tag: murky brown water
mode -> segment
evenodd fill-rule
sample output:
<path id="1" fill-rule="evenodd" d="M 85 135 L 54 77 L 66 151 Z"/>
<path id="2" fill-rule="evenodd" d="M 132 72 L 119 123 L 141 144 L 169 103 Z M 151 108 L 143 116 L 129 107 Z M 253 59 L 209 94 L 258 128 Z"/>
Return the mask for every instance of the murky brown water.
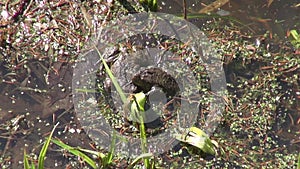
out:
<path id="1" fill-rule="evenodd" d="M 49 72 L 42 67 L 50 63 L 44 62 L 40 64 L 37 61 L 32 63 L 28 69 L 32 72 L 30 77 L 26 76 L 26 71 L 20 73 L 16 79 L 18 85 L 14 85 L 11 79 L 0 84 L 0 98 L 1 102 L 0 111 L 0 121 L 2 125 L 0 128 L 0 149 L 1 155 L 13 156 L 13 160 L 9 159 L 5 161 L 11 161 L 12 165 L 6 164 L 15 168 L 20 168 L 18 161 L 22 160 L 22 155 L 24 144 L 28 144 L 29 148 L 37 153 L 40 146 L 39 141 L 50 131 L 53 124 L 58 121 L 65 123 L 64 128 L 57 129 L 62 132 L 67 132 L 71 127 L 79 128 L 76 120 L 73 115 L 70 93 L 71 76 L 72 68 L 64 64 L 54 64 L 53 70 L 58 70 L 58 75 L 53 71 L 50 72 L 49 84 L 45 84 L 45 77 Z M 296 29 L 300 31 L 300 5 L 298 0 L 280 1 L 266 1 L 256 0 L 252 1 L 244 0 L 229 0 L 231 1 L 213 12 L 232 17 L 246 25 L 245 31 L 249 31 L 259 36 L 268 32 L 268 36 L 272 36 L 277 35 L 284 38 L 288 31 L 292 29 Z M 183 8 L 181 0 L 164 0 L 159 2 L 160 12 L 178 15 L 182 15 Z M 187 0 L 187 4 L 188 14 L 196 14 L 206 5 L 210 4 L 213 0 L 207 1 L 191 0 Z M 81 133 L 75 136 L 68 133 L 64 136 L 77 139 L 67 139 L 71 144 L 76 145 L 77 142 L 83 147 L 87 145 L 90 140 Z M 282 137 L 290 138 L 298 145 L 300 141 L 294 135 L 285 132 L 281 132 Z M 296 104 L 295 110 L 289 118 L 295 120 L 299 119 L 300 114 L 299 109 Z M 8 72 L 6 68 L 2 66 L 4 63 L 0 62 L 1 68 L 0 72 L 2 81 Z M 207 24 L 203 20 L 191 19 L 190 21 L 196 25 L 203 25 Z M 66 161 L 54 160 L 48 162 L 50 166 L 55 162 L 62 163 Z M 9 123 L 14 123 L 13 119 L 19 128 L 14 129 L 12 124 L 8 129 Z M 300 131 L 300 127 L 293 125 L 293 131 Z M 299 146 L 289 148 L 292 151 L 296 151 Z M 41 120 L 36 119 L 37 114 L 41 114 Z M 16 89 L 16 86 L 23 86 L 29 87 Z M 30 86 L 31 89 L 37 89 L 37 91 L 27 90 Z M 292 122 L 299 125 L 299 121 Z M 21 122 L 26 116 L 27 120 Z M 286 122 L 286 127 L 291 126 Z M 62 166 L 62 164 L 57 165 Z"/>
<path id="2" fill-rule="evenodd" d="M 212 13 L 216 13 L 220 15 L 231 16 L 235 18 L 251 28 L 254 34 L 260 35 L 266 33 L 268 31 L 272 33 L 277 34 L 281 37 L 286 36 L 286 30 L 297 29 L 299 30 L 300 26 L 300 14 L 299 1 L 295 0 L 280 1 L 274 0 L 263 1 L 259 0 L 254 0 L 250 1 L 246 0 L 230 0 L 229 2 L 217 9 L 212 11 Z M 182 0 L 164 0 L 159 2 L 161 8 L 160 12 L 163 12 L 178 15 L 182 15 L 183 11 L 183 4 Z M 197 14 L 203 8 L 207 5 L 211 4 L 214 0 L 206 0 L 202 1 L 196 0 L 187 0 L 186 4 L 187 8 L 187 14 Z"/>

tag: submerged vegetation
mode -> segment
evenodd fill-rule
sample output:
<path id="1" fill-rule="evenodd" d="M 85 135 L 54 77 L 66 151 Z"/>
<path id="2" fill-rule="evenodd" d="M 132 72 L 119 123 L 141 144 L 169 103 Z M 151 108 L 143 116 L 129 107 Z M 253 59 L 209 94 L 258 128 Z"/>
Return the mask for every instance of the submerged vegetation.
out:
<path id="1" fill-rule="evenodd" d="M 189 129 L 186 134 L 177 135 L 177 139 L 183 141 L 172 148 L 167 152 L 157 155 L 145 151 L 147 132 L 144 125 L 137 125 L 142 144 L 142 153 L 134 158 L 124 157 L 123 153 L 114 151 L 116 135 L 111 136 L 111 143 L 109 151 L 95 144 L 82 129 L 70 100 L 72 99 L 71 92 L 72 68 L 85 44 L 102 25 L 109 21 L 126 14 L 150 9 L 152 11 L 160 10 L 161 1 L 138 1 L 142 4 L 125 1 L 92 1 L 76 2 L 62 1 L 42 2 L 22 0 L 18 2 L 0 2 L 2 9 L 0 27 L 0 90 L 1 94 L 0 117 L 0 168 L 36 168 L 54 168 L 156 168 L 192 168 L 201 167 L 230 168 L 237 167 L 254 168 L 258 166 L 268 168 L 300 168 L 300 109 L 299 105 L 300 93 L 299 87 L 300 77 L 300 66 L 299 30 L 294 29 L 286 30 L 287 38 L 283 39 L 278 35 L 267 32 L 261 35 L 256 35 L 249 25 L 231 17 L 187 13 L 187 18 L 201 28 L 222 57 L 226 76 L 228 94 L 224 98 L 226 105 L 221 122 L 216 131 L 210 137 L 197 128 L 204 124 L 207 111 L 205 105 L 198 114 L 199 122 L 198 126 Z M 143 111 L 146 98 L 137 95 L 130 100 L 130 111 Z M 104 101 L 105 97 L 99 94 L 99 109 L 111 119 L 115 115 L 110 104 Z M 102 86 L 96 89 L 77 89 L 85 93 L 96 92 L 101 93 L 106 89 Z M 118 92 L 124 104 L 128 100 L 120 88 Z M 110 79 L 114 79 L 108 64 L 105 69 Z M 194 64 L 194 69 L 203 71 L 203 66 Z M 105 136 L 105 131 L 97 131 Z M 113 85 L 117 88 L 118 84 L 113 81 Z M 199 76 L 203 76 L 203 72 L 199 71 Z"/>

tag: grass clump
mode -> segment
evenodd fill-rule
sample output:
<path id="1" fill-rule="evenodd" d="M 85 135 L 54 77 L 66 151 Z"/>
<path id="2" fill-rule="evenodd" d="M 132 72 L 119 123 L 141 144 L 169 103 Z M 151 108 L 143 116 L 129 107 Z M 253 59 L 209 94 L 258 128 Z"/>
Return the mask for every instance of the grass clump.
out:
<path id="1" fill-rule="evenodd" d="M 52 136 L 54 132 L 56 127 L 57 127 L 58 123 L 57 123 L 52 130 L 48 138 L 44 144 L 40 152 L 38 159 L 38 164 L 37 168 L 39 169 L 43 169 L 44 167 L 44 162 L 46 157 L 46 153 L 50 144 Z M 26 151 L 24 148 L 24 169 L 35 169 L 35 164 L 33 163 L 30 164 L 28 160 L 28 157 L 26 153 Z"/>

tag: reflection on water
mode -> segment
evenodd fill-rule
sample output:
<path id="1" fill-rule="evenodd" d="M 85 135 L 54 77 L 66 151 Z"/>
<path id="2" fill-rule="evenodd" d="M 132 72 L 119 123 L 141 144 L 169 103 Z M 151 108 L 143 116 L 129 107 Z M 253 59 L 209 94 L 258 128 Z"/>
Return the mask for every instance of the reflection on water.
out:
<path id="1" fill-rule="evenodd" d="M 255 34 L 263 34 L 267 31 L 278 34 L 281 38 L 285 36 L 287 30 L 296 29 L 300 29 L 300 8 L 298 0 L 273 1 L 271 0 L 267 1 L 255 0 L 250 1 L 246 0 L 231 0 L 220 8 L 211 13 L 224 14 L 228 14 L 242 22 L 246 25 L 250 26 L 252 30 L 254 30 Z M 183 13 L 182 0 L 162 0 L 160 5 L 161 9 L 160 12 L 171 13 L 171 14 L 180 15 Z M 207 5 L 209 5 L 216 0 L 206 0 L 202 1 L 196 0 L 187 0 L 186 5 L 188 10 L 188 14 L 196 14 Z"/>

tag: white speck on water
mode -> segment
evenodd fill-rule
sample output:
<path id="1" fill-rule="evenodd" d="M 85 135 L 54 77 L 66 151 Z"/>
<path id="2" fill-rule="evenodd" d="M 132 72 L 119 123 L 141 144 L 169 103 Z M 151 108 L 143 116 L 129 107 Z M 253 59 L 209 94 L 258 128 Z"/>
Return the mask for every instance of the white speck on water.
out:
<path id="1" fill-rule="evenodd" d="M 74 128 L 70 128 L 69 131 L 69 132 L 73 134 L 74 132 L 75 134 L 75 129 Z"/>
<path id="2" fill-rule="evenodd" d="M 1 13 L 1 15 L 6 21 L 8 19 L 9 15 L 9 13 L 5 10 L 4 9 Z"/>
<path id="3" fill-rule="evenodd" d="M 260 47 L 261 43 L 259 39 L 256 39 L 255 41 L 255 45 L 256 47 Z"/>

